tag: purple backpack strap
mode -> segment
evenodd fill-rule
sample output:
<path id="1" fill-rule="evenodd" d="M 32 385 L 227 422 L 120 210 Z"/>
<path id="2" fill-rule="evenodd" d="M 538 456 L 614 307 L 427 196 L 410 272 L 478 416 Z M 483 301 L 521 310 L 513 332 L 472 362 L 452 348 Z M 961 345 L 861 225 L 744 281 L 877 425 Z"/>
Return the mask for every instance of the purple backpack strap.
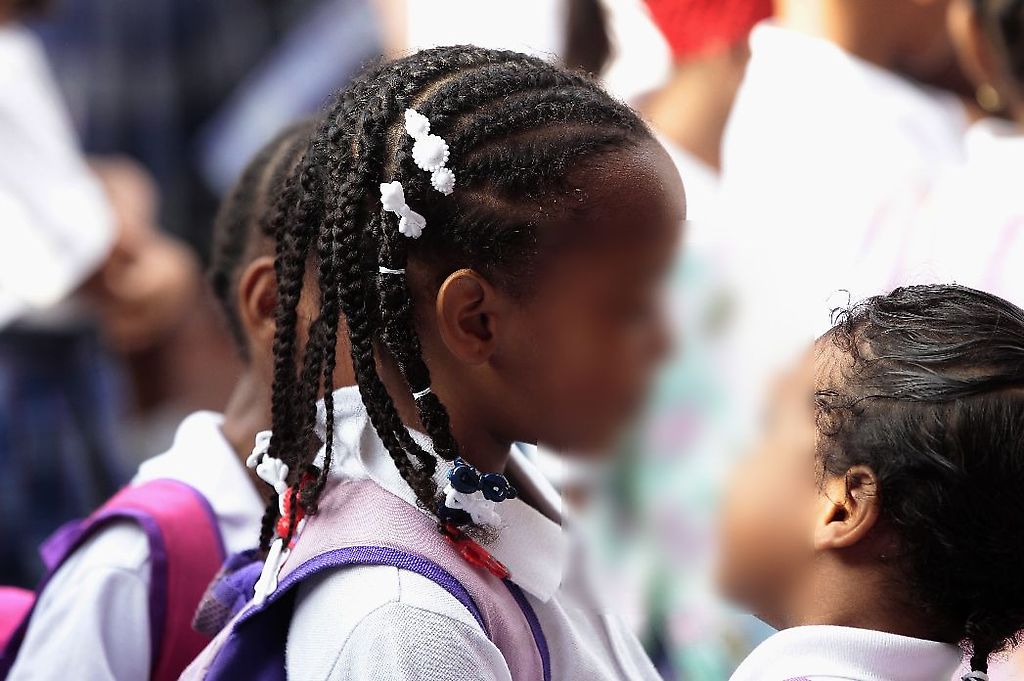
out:
<path id="1" fill-rule="evenodd" d="M 226 627 L 181 678 L 213 681 L 240 678 L 274 681 L 285 680 L 285 648 L 297 586 L 317 574 L 351 565 L 388 565 L 415 572 L 437 583 L 467 608 L 503 655 L 515 681 L 551 681 L 550 659 L 545 637 L 535 613 L 526 596 L 513 582 L 500 580 L 487 572 L 467 564 L 443 539 L 429 518 L 417 509 L 368 480 L 330 483 L 320 502 L 320 512 L 308 520 L 281 573 L 278 587 L 261 606 L 249 606 Z"/>
<path id="2" fill-rule="evenodd" d="M 40 549 L 47 571 L 35 593 L 40 593 L 65 560 L 100 530 L 115 522 L 126 521 L 136 522 L 148 537 L 150 552 L 151 578 L 149 610 L 152 659 L 151 678 L 157 681 L 169 681 L 176 678 L 194 656 L 203 649 L 209 638 L 194 631 L 191 626 L 193 613 L 208 583 L 224 560 L 224 549 L 217 522 L 207 500 L 189 485 L 173 480 L 156 480 L 124 488 L 87 519 L 67 524 L 59 529 Z M 0 677 L 4 677 L 11 667 L 26 633 L 31 613 L 30 608 L 0 653 Z"/>

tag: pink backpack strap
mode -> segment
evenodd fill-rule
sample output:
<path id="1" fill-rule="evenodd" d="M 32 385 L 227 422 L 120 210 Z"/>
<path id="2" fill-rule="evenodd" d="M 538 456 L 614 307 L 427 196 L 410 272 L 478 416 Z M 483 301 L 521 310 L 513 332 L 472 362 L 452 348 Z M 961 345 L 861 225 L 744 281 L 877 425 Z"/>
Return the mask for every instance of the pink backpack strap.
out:
<path id="1" fill-rule="evenodd" d="M 284 679 L 284 649 L 296 586 L 318 573 L 351 565 L 390 565 L 421 574 L 439 585 L 463 604 L 502 653 L 514 681 L 551 681 L 551 667 L 546 640 L 533 608 L 518 586 L 466 563 L 438 532 L 433 522 L 419 510 L 370 481 L 331 482 L 320 500 L 318 515 L 309 518 L 280 575 L 278 587 L 261 606 L 250 606 L 238 615 L 188 669 L 181 679 Z"/>
<path id="2" fill-rule="evenodd" d="M 42 593 L 47 583 L 63 562 L 99 530 L 114 522 L 135 521 L 147 536 L 150 552 L 151 580 L 149 606 L 151 649 L 154 653 L 150 676 L 155 681 L 170 681 L 177 678 L 193 657 L 201 651 L 209 639 L 193 630 L 191 625 L 194 612 L 208 584 L 223 561 L 225 553 L 216 518 L 207 500 L 193 488 L 181 482 L 162 479 L 124 488 L 84 521 L 65 525 L 40 549 L 48 569 L 36 593 Z M 12 665 L 27 628 L 30 612 L 14 633 L 0 657 L 0 676 L 6 673 Z"/>
<path id="3" fill-rule="evenodd" d="M 35 597 L 34 592 L 14 587 L 0 587 L 0 650 L 5 649 L 9 641 L 31 610 Z"/>

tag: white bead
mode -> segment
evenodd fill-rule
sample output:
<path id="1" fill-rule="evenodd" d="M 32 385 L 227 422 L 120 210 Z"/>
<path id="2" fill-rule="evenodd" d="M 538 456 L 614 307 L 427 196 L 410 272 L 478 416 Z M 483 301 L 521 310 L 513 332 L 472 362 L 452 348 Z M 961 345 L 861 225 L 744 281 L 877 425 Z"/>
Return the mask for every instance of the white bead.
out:
<path id="1" fill-rule="evenodd" d="M 446 167 L 442 167 L 432 172 L 431 183 L 435 190 L 445 195 L 450 195 L 453 191 L 456 179 L 454 173 Z"/>
<path id="2" fill-rule="evenodd" d="M 412 152 L 414 163 L 422 170 L 432 172 L 445 165 L 449 156 L 449 148 L 444 139 L 435 135 L 427 135 L 418 139 L 413 146 Z"/>
<path id="3" fill-rule="evenodd" d="M 501 517 L 494 509 L 495 503 L 484 498 L 478 493 L 468 494 L 457 491 L 449 484 L 444 489 L 446 507 L 464 511 L 469 514 L 475 525 L 489 525 L 495 527 L 501 527 Z"/>
<path id="4" fill-rule="evenodd" d="M 427 118 L 415 110 L 410 108 L 405 111 L 405 127 L 407 134 L 416 139 L 428 135 L 430 130 L 430 124 Z"/>
<path id="5" fill-rule="evenodd" d="M 255 469 L 269 449 L 269 445 L 272 434 L 269 430 L 257 432 L 255 439 L 255 444 L 250 455 L 246 461 L 247 468 Z"/>
<path id="6" fill-rule="evenodd" d="M 405 206 L 401 214 L 401 218 L 399 224 L 399 229 L 400 233 L 410 238 L 418 239 L 426 225 L 425 217 L 411 210 L 408 206 Z"/>
<path id="7" fill-rule="evenodd" d="M 400 181 L 394 181 L 389 183 L 381 183 L 380 188 L 382 205 L 385 210 L 397 213 L 405 206 L 404 190 Z"/>

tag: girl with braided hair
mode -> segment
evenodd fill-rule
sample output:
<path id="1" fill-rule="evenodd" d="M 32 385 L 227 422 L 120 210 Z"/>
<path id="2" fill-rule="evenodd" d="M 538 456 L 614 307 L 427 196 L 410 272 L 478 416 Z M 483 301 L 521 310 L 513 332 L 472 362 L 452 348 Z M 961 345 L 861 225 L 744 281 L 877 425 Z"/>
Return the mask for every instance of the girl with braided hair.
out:
<path id="1" fill-rule="evenodd" d="M 719 579 L 726 592 L 780 631 L 758 647 L 737 670 L 731 681 L 823 681 L 827 679 L 929 681 L 988 681 L 990 668 L 1020 640 L 1024 622 L 1024 356 L 1024 310 L 994 295 L 959 286 L 932 285 L 901 288 L 853 306 L 777 387 L 760 443 L 735 473 L 725 509 Z M 1020 679 L 1020 671 L 992 668 L 993 679 Z"/>
<path id="2" fill-rule="evenodd" d="M 285 678 L 308 679 L 657 679 L 641 648 L 585 581 L 575 544 L 564 530 L 557 496 L 531 465 L 524 443 L 542 443 L 557 450 L 596 451 L 608 445 L 637 405 L 668 341 L 656 300 L 662 279 L 676 254 L 685 208 L 682 186 L 671 161 L 636 114 L 587 78 L 518 53 L 461 46 L 426 50 L 370 69 L 338 96 L 276 205 L 278 293 L 272 435 L 261 437 L 252 462 L 276 491 L 263 525 L 267 558 L 252 602 L 189 669 L 183 678 Z M 338 369 L 352 370 L 358 386 L 338 389 Z"/>
<path id="3" fill-rule="evenodd" d="M 143 463 L 133 481 L 86 520 L 63 528 L 41 550 L 49 569 L 33 607 L 30 599 L 21 602 L 32 611 L 18 613 L 9 642 L 0 625 L 0 677 L 11 679 L 174 680 L 217 630 L 193 631 L 193 616 L 207 585 L 223 562 L 224 554 L 254 549 L 265 499 L 244 465 L 255 434 L 269 422 L 275 283 L 273 267 L 274 236 L 266 222 L 267 202 L 306 146 L 313 125 L 303 122 L 284 131 L 253 160 L 223 203 L 215 225 L 210 279 L 247 364 L 222 415 L 206 411 L 192 413 L 179 425 L 171 449 Z M 0 624 L 12 613 L 0 588 Z"/>

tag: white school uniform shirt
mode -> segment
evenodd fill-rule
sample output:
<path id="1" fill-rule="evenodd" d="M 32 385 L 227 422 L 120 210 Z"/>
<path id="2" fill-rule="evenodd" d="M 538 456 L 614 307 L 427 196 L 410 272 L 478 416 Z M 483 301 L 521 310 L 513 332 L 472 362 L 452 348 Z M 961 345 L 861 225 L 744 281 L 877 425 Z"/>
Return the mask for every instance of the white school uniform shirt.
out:
<path id="1" fill-rule="evenodd" d="M 93 681 L 129 681 L 149 679 L 151 664 L 149 617 L 150 557 L 147 537 L 137 525 L 128 521 L 110 526 L 95 535 L 66 561 L 41 593 L 19 655 L 7 681 L 65 681 L 72 678 Z M 206 497 L 212 507 L 228 554 L 256 547 L 264 505 L 238 456 L 221 433 L 222 416 L 211 412 L 194 412 L 180 424 L 170 450 L 142 464 L 133 484 L 159 479 L 172 479 L 186 483 Z"/>
<path id="2" fill-rule="evenodd" d="M 962 655 L 958 646 L 871 630 L 837 626 L 816 625 L 790 628 L 776 633 L 761 644 L 740 664 L 729 681 L 787 681 L 791 679 L 803 681 L 950 681 L 959 665 Z"/>
<path id="3" fill-rule="evenodd" d="M 959 100 L 919 85 L 850 54 L 829 41 L 786 29 L 768 21 L 757 25 L 750 36 L 751 56 L 724 134 L 720 198 L 724 241 L 730 245 L 733 271 L 727 277 L 737 285 L 735 355 L 745 381 L 737 393 L 756 402 L 772 376 L 830 327 L 830 310 L 856 298 L 881 293 L 891 280 L 891 269 L 868 270 L 860 260 L 866 245 L 877 238 L 878 227 L 903 208 L 915 188 L 923 187 L 944 163 L 961 161 L 967 119 Z"/>
<path id="4" fill-rule="evenodd" d="M 1024 174 L 1024 132 L 1012 123 L 997 119 L 977 121 L 968 131 L 965 140 L 966 157 L 963 163 L 947 166 L 914 209 L 912 218 L 893 226 L 892 233 L 900 233 L 900 242 L 872 250 L 871 256 L 883 263 L 890 259 L 893 284 L 918 283 L 957 283 L 999 295 L 1019 305 L 1024 305 L 1024 201 L 1021 191 L 1021 178 Z M 900 226 L 906 228 L 906 235 L 899 232 Z"/>
<path id="5" fill-rule="evenodd" d="M 105 259 L 114 239 L 114 221 L 102 189 L 82 159 L 65 110 L 38 40 L 22 27 L 0 25 L 0 328 L 25 313 L 51 306 L 73 291 Z"/>
<path id="6" fill-rule="evenodd" d="M 503 656 L 465 607 L 439 585 L 418 574 L 389 566 L 358 566 L 333 570 L 300 586 L 287 640 L 286 659 L 288 678 L 300 681 L 399 679 L 406 681 L 510 681 L 511 677 Z M 550 650 L 552 679 L 585 679 L 589 681 L 656 680 L 660 678 L 637 641 L 591 585 L 585 558 L 570 532 L 517 498 L 494 506 L 503 524 L 497 541 L 486 548 L 509 569 L 513 580 L 521 587 L 537 615 Z M 371 424 L 355 387 L 335 392 L 335 463 L 331 474 L 342 479 L 368 479 L 415 506 L 415 495 L 399 474 Z M 545 496 L 560 506 L 556 492 L 518 448 L 513 448 L 514 463 Z M 449 464 L 440 461 L 439 480 L 446 475 Z"/>

